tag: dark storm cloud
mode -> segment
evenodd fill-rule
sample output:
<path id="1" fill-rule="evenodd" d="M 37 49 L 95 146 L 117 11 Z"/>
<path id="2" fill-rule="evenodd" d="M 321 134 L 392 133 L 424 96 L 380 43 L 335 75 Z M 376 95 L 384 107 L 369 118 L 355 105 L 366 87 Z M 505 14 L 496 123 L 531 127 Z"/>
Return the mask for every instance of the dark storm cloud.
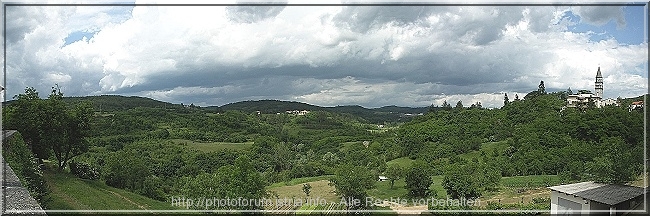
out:
<path id="1" fill-rule="evenodd" d="M 430 7 L 414 6 L 392 7 L 298 7 L 268 6 L 257 7 L 238 6 L 208 8 L 136 7 L 126 12 L 134 14 L 113 24 L 99 25 L 97 34 L 90 40 L 63 45 L 63 39 L 74 29 L 85 29 L 65 22 L 66 13 L 56 12 L 43 16 L 37 11 L 26 11 L 27 15 L 13 12 L 17 19 L 8 19 L 16 41 L 8 46 L 8 70 L 10 93 L 20 93 L 25 86 L 36 86 L 44 95 L 55 82 L 64 86 L 66 95 L 110 94 L 138 95 L 175 103 L 193 103 L 199 105 L 218 105 L 245 100 L 272 99 L 300 101 L 325 106 L 352 104 L 373 107 L 388 105 L 419 106 L 462 100 L 467 105 L 479 100 L 486 106 L 499 106 L 506 91 L 511 99 L 536 89 L 540 80 L 544 80 L 548 89 L 592 88 L 594 65 L 602 63 L 609 77 L 606 94 L 617 94 L 614 86 L 627 84 L 635 86 L 648 80 L 623 71 L 628 70 L 638 71 L 639 62 L 647 62 L 647 44 L 621 46 L 614 40 L 592 43 L 586 35 L 567 31 L 567 23 L 559 20 L 568 9 L 552 7 Z M 19 18 L 37 17 L 38 23 Z M 614 71 L 617 55 L 621 70 Z M 76 16 L 91 19 L 90 12 Z"/>
<path id="2" fill-rule="evenodd" d="M 610 20 L 614 20 L 619 28 L 621 27 L 625 27 L 626 23 L 625 18 L 625 14 L 622 6 L 579 6 L 575 11 L 582 21 L 589 24 L 598 25 L 602 25 L 606 24 L 610 22 Z"/>
<path id="3" fill-rule="evenodd" d="M 29 16 L 20 16 L 23 14 L 32 14 L 34 9 L 29 7 L 24 7 L 6 6 L 6 17 L 15 17 L 15 19 L 7 22 L 6 31 L 6 38 L 8 43 L 11 44 L 23 39 L 26 34 L 34 30 L 41 23 L 47 18 L 43 16 L 37 16 L 33 17 Z"/>
<path id="4" fill-rule="evenodd" d="M 371 6 L 347 6 L 333 18 L 338 27 L 349 29 L 356 32 L 364 33 L 384 27 L 388 24 L 393 24 L 399 26 L 406 26 L 410 25 L 419 26 L 435 29 L 443 29 L 452 33 L 448 36 L 459 39 L 465 38 L 470 42 L 477 45 L 484 45 L 500 38 L 502 31 L 507 24 L 513 24 L 520 20 L 523 16 L 521 12 L 524 7 L 473 7 L 469 9 L 455 6 L 397 6 L 393 7 Z M 536 19 L 535 22 L 548 22 L 548 19 Z M 430 22 L 432 16 L 436 21 Z"/>

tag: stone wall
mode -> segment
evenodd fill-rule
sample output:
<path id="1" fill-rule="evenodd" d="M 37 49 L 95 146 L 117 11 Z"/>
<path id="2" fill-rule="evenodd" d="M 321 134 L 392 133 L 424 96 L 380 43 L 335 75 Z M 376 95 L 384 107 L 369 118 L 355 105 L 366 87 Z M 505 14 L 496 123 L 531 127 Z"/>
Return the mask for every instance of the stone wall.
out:
<path id="1" fill-rule="evenodd" d="M 31 215 L 46 215 L 45 211 L 41 207 L 38 203 L 29 193 L 28 188 L 23 187 L 19 179 L 15 174 L 9 165 L 5 163 L 4 159 L 0 153 L 0 161 L 2 168 L 2 188 L 0 196 L 0 203 L 2 203 L 2 215 L 8 214 Z M 3 134 L 8 136 L 2 136 L 2 142 L 4 145 L 5 138 L 10 138 L 12 133 L 4 133 L 7 131 L 3 131 Z"/>

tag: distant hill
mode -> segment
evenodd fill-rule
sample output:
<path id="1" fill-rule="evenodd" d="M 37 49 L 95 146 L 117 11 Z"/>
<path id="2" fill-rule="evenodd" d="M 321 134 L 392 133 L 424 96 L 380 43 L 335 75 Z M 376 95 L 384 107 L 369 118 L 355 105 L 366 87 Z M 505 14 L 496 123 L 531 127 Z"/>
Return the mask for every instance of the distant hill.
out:
<path id="1" fill-rule="evenodd" d="M 132 96 L 108 95 L 102 95 L 100 96 L 70 97 L 63 98 L 65 99 L 63 100 L 72 103 L 76 103 L 83 100 L 90 101 L 93 105 L 96 111 L 109 111 L 126 110 L 138 107 L 159 108 L 178 108 L 182 107 L 178 104 L 174 104 L 160 101 L 149 98 L 144 97 Z"/>
<path id="2" fill-rule="evenodd" d="M 413 108 L 409 107 L 387 106 L 379 108 L 365 108 L 358 105 L 351 105 L 331 107 L 324 107 L 312 105 L 300 102 L 272 100 L 261 100 L 257 101 L 245 101 L 228 104 L 218 107 L 214 106 L 205 108 L 211 110 L 225 111 L 230 110 L 237 110 L 249 113 L 259 111 L 266 114 L 280 113 L 284 113 L 289 110 L 302 110 L 317 111 L 322 110 L 337 113 L 346 113 L 360 117 L 374 123 L 395 122 L 408 121 L 410 118 L 404 114 L 414 114 L 425 113 L 428 111 L 428 107 L 423 107 Z"/>
<path id="3" fill-rule="evenodd" d="M 215 106 L 207 107 L 207 109 L 214 110 L 220 110 L 224 111 L 231 110 L 238 110 L 246 113 L 250 113 L 260 111 L 267 114 L 280 113 L 284 113 L 288 110 L 309 110 L 311 111 L 322 110 L 325 108 L 317 106 L 304 103 L 300 102 L 289 101 L 269 100 L 260 100 L 258 101 L 245 101 L 232 103 L 224 105 L 220 107 Z"/>
<path id="4" fill-rule="evenodd" d="M 253 113 L 257 111 L 267 114 L 284 113 L 289 110 L 326 111 L 336 113 L 345 113 L 360 117 L 370 122 L 380 124 L 392 122 L 403 122 L 420 113 L 424 114 L 428 111 L 428 107 L 419 107 L 415 108 L 409 107 L 387 106 L 379 108 L 367 108 L 357 105 L 350 105 L 331 107 L 322 107 L 301 102 L 273 100 L 260 100 L 256 101 L 244 101 L 232 103 L 221 106 L 197 107 L 202 110 L 212 112 L 223 112 L 229 110 L 236 110 L 248 113 Z M 179 104 L 173 104 L 168 102 L 164 102 L 145 97 L 112 95 L 101 95 L 99 96 L 69 97 L 65 97 L 64 101 L 74 104 L 83 101 L 90 101 L 96 111 L 109 112 L 132 109 L 138 107 L 178 109 L 184 107 Z M 3 105 L 10 105 L 14 100 L 8 101 Z"/>
<path id="5" fill-rule="evenodd" d="M 90 101 L 96 111 L 100 111 L 109 112 L 121 110 L 126 110 L 138 107 L 161 108 L 180 108 L 182 105 L 164 102 L 145 97 L 131 96 L 109 95 L 101 95 L 99 96 L 68 97 L 64 97 L 64 101 L 72 104 L 81 102 L 82 101 Z M 5 102 L 3 105 L 8 105 L 14 102 L 14 100 Z"/>

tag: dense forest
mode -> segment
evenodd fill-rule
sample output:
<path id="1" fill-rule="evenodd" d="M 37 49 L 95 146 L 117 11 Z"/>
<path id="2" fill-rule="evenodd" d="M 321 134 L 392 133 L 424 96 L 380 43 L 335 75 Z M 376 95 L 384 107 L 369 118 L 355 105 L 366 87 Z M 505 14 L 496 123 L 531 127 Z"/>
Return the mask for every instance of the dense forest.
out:
<path id="1" fill-rule="evenodd" d="M 640 98 L 621 99 L 621 106 L 565 108 L 566 92 L 547 93 L 539 90 L 512 101 L 506 99 L 501 109 L 485 109 L 478 103 L 466 108 L 460 100 L 454 108 L 446 102 L 440 106 L 432 105 L 426 114 L 402 119 L 398 114 L 423 111 L 418 108 L 389 107 L 370 109 L 355 106 L 324 108 L 298 103 L 284 103 L 276 101 L 250 102 L 213 107 L 182 106 L 144 98 L 113 96 L 66 98 L 56 87 L 47 99 L 41 99 L 33 88 L 27 88 L 24 94 L 19 95 L 3 109 L 4 128 L 18 130 L 35 157 L 43 161 L 54 161 L 61 172 L 69 172 L 83 179 L 99 180 L 110 186 L 129 190 L 157 200 L 168 201 L 170 197 L 191 194 L 197 197 L 238 197 L 253 199 L 273 196 L 264 186 L 303 177 L 332 176 L 329 180 L 339 196 L 363 198 L 378 175 L 385 175 L 392 179 L 405 179 L 410 197 L 436 197 L 437 191 L 429 190 L 431 176 L 442 175 L 445 192 L 453 198 L 476 198 L 498 187 L 500 177 L 535 175 L 558 175 L 566 182 L 589 180 L 611 183 L 625 183 L 633 180 L 643 171 L 644 110 L 628 110 L 627 104 Z M 415 160 L 411 167 L 388 166 L 387 162 L 399 158 Z M 481 150 L 482 144 L 504 142 L 505 148 L 488 152 Z M 288 108 L 299 110 L 311 110 L 306 115 L 285 114 Z M 474 152 L 480 154 L 478 158 L 468 160 L 458 156 Z M 235 148 L 215 148 L 226 145 L 242 146 Z M 247 209 L 261 209 L 263 206 L 248 206 Z M 357 208 L 375 208 L 361 205 Z"/>

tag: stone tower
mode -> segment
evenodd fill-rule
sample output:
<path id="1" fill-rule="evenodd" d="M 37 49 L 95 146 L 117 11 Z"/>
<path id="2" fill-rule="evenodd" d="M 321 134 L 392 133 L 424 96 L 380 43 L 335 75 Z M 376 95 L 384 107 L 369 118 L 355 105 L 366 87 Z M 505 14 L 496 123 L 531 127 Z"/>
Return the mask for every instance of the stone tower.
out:
<path id="1" fill-rule="evenodd" d="M 595 96 L 601 98 L 603 97 L 603 78 L 600 69 L 600 67 L 598 67 L 597 76 L 596 74 L 595 91 Z"/>

